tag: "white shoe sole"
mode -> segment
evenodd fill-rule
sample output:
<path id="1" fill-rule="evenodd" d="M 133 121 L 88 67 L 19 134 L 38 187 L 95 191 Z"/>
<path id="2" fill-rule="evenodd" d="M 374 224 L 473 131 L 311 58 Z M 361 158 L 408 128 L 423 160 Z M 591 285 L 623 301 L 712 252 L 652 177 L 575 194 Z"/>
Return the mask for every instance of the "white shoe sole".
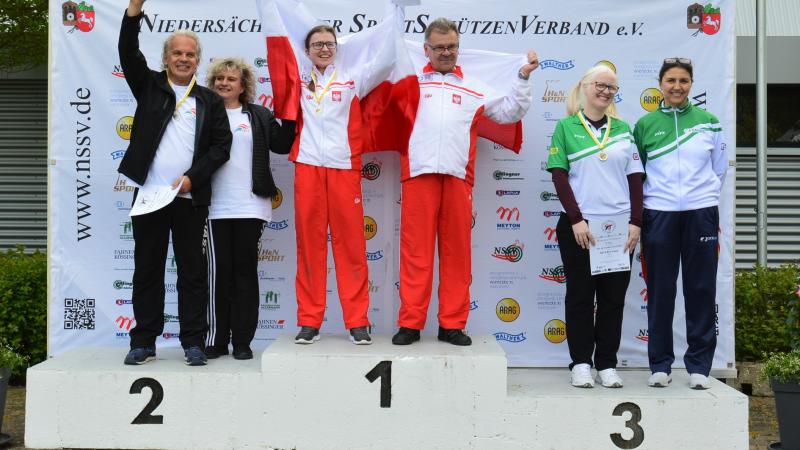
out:
<path id="1" fill-rule="evenodd" d="M 623 386 L 623 384 L 618 382 L 608 385 L 609 384 L 601 383 L 603 382 L 599 380 L 596 382 L 606 388 L 622 388 Z"/>
<path id="2" fill-rule="evenodd" d="M 372 341 L 371 340 L 367 341 L 367 340 L 356 341 L 354 337 L 352 336 L 350 336 L 350 341 L 356 345 L 371 345 L 372 343 Z"/>
<path id="3" fill-rule="evenodd" d="M 571 383 L 571 384 L 573 387 L 582 388 L 592 388 L 595 386 L 591 383 L 587 382 L 586 383 L 580 384 Z"/>
<path id="4" fill-rule="evenodd" d="M 312 344 L 320 339 L 320 335 L 315 335 L 311 340 L 301 339 L 295 339 L 295 343 L 298 344 Z"/>
<path id="5" fill-rule="evenodd" d="M 672 380 L 670 378 L 667 382 L 667 384 L 657 383 L 659 382 L 653 383 L 649 383 L 647 384 L 651 387 L 658 388 L 663 388 L 668 387 Z"/>

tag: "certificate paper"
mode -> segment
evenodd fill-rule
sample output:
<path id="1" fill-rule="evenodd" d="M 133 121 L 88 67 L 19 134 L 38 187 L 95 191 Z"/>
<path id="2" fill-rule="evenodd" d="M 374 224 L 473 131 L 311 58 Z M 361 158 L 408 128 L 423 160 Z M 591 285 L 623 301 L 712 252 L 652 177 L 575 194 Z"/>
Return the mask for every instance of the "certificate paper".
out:
<path id="1" fill-rule="evenodd" d="M 147 214 L 160 209 L 168 205 L 177 195 L 182 185 L 182 181 L 174 190 L 171 186 L 145 186 L 140 188 L 135 201 L 128 216 L 134 216 Z"/>
<path id="2" fill-rule="evenodd" d="M 596 241 L 595 245 L 590 247 L 590 265 L 591 275 L 630 270 L 630 254 L 623 249 L 628 237 L 628 214 L 607 216 L 592 216 L 589 221 L 589 228 Z"/>

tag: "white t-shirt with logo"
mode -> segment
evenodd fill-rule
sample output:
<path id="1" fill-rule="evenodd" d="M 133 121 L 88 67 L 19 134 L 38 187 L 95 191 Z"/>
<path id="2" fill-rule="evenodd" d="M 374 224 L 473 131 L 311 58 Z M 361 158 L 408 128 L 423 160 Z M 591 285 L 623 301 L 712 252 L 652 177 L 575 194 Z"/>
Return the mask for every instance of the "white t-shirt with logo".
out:
<path id="1" fill-rule="evenodd" d="M 252 174 L 253 141 L 252 128 L 247 114 L 240 108 L 226 109 L 233 137 L 230 158 L 212 177 L 212 196 L 208 219 L 254 218 L 270 222 L 272 214 L 271 199 L 257 196 L 252 191 L 253 182 Z"/>
<path id="2" fill-rule="evenodd" d="M 149 170 L 144 186 L 171 186 L 173 182 L 190 169 L 193 161 L 196 126 L 196 101 L 194 97 L 188 96 L 178 109 L 177 114 L 170 119 L 157 149 Z M 176 104 L 187 93 L 188 86 L 171 85 L 176 97 Z M 191 198 L 191 192 L 177 195 L 180 197 Z"/>

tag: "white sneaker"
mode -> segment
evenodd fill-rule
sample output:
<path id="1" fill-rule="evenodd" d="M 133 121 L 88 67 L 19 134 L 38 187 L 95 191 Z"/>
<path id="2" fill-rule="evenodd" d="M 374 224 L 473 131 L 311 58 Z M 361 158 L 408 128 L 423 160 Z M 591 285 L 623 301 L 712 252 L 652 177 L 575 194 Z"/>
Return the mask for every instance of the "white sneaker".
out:
<path id="1" fill-rule="evenodd" d="M 623 381 L 614 368 L 611 368 L 598 371 L 598 380 L 604 387 L 611 388 L 619 388 L 623 387 Z"/>
<path id="2" fill-rule="evenodd" d="M 649 377 L 648 382 L 649 387 L 667 387 L 671 382 L 671 376 L 664 372 L 655 372 Z"/>
<path id="3" fill-rule="evenodd" d="M 696 373 L 692 373 L 694 374 L 690 374 L 689 380 L 689 384 L 690 388 L 698 390 L 704 390 L 709 388 L 710 386 L 708 377 L 704 375 Z"/>
<path id="4" fill-rule="evenodd" d="M 571 371 L 571 382 L 572 386 L 584 388 L 592 388 L 594 385 L 594 380 L 591 373 L 591 365 L 583 363 L 574 365 Z"/>

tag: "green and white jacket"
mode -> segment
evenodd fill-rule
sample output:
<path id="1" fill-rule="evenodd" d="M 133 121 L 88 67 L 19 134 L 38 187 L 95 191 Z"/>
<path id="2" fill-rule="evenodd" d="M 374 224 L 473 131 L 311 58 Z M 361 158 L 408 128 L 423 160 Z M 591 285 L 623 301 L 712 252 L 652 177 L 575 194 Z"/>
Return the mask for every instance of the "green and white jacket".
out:
<path id="1" fill-rule="evenodd" d="M 663 211 L 686 211 L 718 205 L 721 190 L 728 164 L 728 158 L 721 125 L 714 115 L 687 102 L 681 107 L 667 107 L 662 100 L 658 109 L 644 116 L 636 123 L 633 134 L 646 174 L 644 189 L 644 208 Z"/>

